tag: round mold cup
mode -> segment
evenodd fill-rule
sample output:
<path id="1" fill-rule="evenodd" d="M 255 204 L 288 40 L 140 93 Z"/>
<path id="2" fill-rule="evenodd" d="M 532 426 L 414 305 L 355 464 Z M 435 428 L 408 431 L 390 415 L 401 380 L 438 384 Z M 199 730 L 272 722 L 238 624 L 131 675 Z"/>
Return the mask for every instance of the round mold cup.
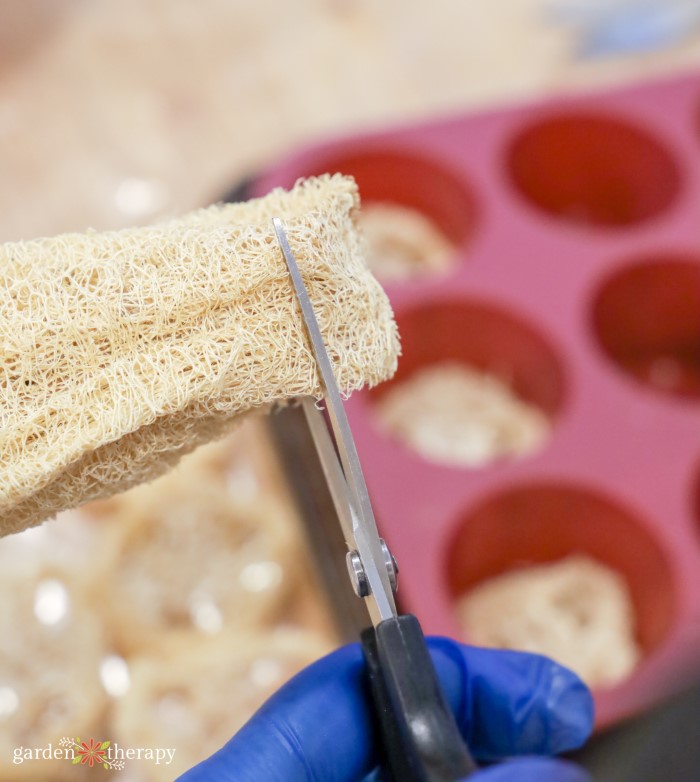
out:
<path id="1" fill-rule="evenodd" d="M 473 236 L 477 220 L 476 198 L 466 180 L 455 175 L 443 164 L 415 154 L 401 152 L 372 150 L 352 153 L 321 161 L 306 174 L 339 173 L 353 176 L 358 184 L 363 208 L 370 206 L 387 208 L 387 213 L 372 222 L 382 227 L 383 218 L 386 223 L 384 240 L 391 245 L 403 246 L 405 252 L 418 257 L 415 268 L 403 276 L 398 275 L 387 268 L 384 276 L 379 265 L 376 270 L 377 277 L 388 283 L 431 276 L 440 276 L 450 272 L 456 263 L 460 252 L 468 246 Z M 437 243 L 442 249 L 442 258 L 431 264 L 428 256 Z M 412 211 L 406 215 L 391 215 L 392 206 Z M 417 226 L 411 220 L 411 212 L 420 215 L 422 226 Z"/>
<path id="2" fill-rule="evenodd" d="M 648 530 L 630 510 L 593 490 L 570 484 L 542 482 L 508 489 L 490 498 L 461 518 L 446 548 L 446 575 L 448 592 L 453 603 L 478 584 L 512 570 L 534 565 L 558 561 L 575 554 L 586 555 L 620 574 L 626 582 L 634 609 L 636 640 L 642 653 L 641 664 L 663 644 L 675 622 L 676 596 L 672 566 L 662 548 Z"/>
<path id="3" fill-rule="evenodd" d="M 675 159 L 655 137 L 632 124 L 602 115 L 569 113 L 551 116 L 527 127 L 514 138 L 506 152 L 507 171 L 512 183 L 522 198 L 541 211 L 569 223 L 602 228 L 619 228 L 637 225 L 660 214 L 669 208 L 678 194 L 681 186 L 681 173 Z"/>
<path id="4" fill-rule="evenodd" d="M 397 322 L 402 341 L 402 355 L 397 372 L 392 380 L 377 387 L 369 392 L 377 429 L 385 436 L 397 441 L 398 437 L 387 430 L 379 418 L 378 404 L 392 391 L 426 369 L 443 365 L 464 365 L 502 380 L 520 401 L 537 408 L 552 422 L 562 411 L 565 398 L 565 374 L 556 350 L 536 329 L 504 309 L 487 302 L 467 299 L 454 299 L 445 301 L 437 301 L 397 312 Z M 439 465 L 467 469 L 469 465 L 456 465 L 428 457 L 409 445 L 401 443 L 414 456 Z M 501 457 L 497 457 L 477 466 L 487 466 Z M 550 430 L 543 445 L 552 437 Z"/>
<path id="5" fill-rule="evenodd" d="M 662 254 L 648 257 L 614 274 L 599 287 L 593 302 L 593 329 L 599 345 L 607 357 L 616 367 L 645 386 L 678 398 L 700 400 L 700 257 Z"/>

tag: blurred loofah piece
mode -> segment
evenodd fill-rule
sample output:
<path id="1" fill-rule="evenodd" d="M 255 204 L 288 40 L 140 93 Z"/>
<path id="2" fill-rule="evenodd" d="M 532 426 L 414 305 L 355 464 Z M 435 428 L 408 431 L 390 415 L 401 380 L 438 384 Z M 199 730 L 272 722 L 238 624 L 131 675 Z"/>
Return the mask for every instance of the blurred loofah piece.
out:
<path id="1" fill-rule="evenodd" d="M 325 639 L 309 632 L 285 627 L 262 633 L 238 633 L 210 638 L 189 634 L 170 640 L 165 647 L 131 659 L 131 689 L 116 704 L 113 725 L 118 741 L 126 746 L 177 747 L 171 765 L 151 765 L 149 779 L 153 782 L 169 782 L 220 748 L 280 686 L 300 670 L 333 650 Z"/>
<path id="2" fill-rule="evenodd" d="M 99 724 L 108 706 L 108 697 L 99 679 L 99 665 L 107 649 L 101 625 L 82 596 L 84 586 L 71 571 L 36 561 L 30 566 L 19 560 L 14 567 L 3 567 L 0 573 L 0 589 L 4 597 L 0 604 L 0 767 L 1 780 L 35 780 L 45 764 L 44 760 L 19 764 L 13 761 L 15 748 L 46 748 L 51 742 L 55 748 L 62 736 L 83 735 Z M 65 771 L 65 761 L 57 761 L 55 766 Z M 51 779 L 60 779 L 57 772 Z"/>
<path id="3" fill-rule="evenodd" d="M 243 204 L 216 206 L 150 227 L 106 233 L 73 234 L 0 246 L 0 471 L 0 535 L 32 526 L 61 510 L 113 494 L 160 475 L 198 445 L 225 434 L 239 415 L 302 395 L 320 395 L 319 382 L 301 318 L 271 224 L 272 215 L 282 218 L 310 293 L 342 390 L 347 392 L 388 379 L 394 371 L 398 352 L 397 335 L 389 301 L 366 267 L 356 225 L 358 193 L 352 178 L 326 175 L 300 183 L 289 193 L 277 189 L 266 197 Z"/>
<path id="4" fill-rule="evenodd" d="M 268 495 L 249 499 L 238 497 L 235 472 L 226 469 L 226 450 L 218 443 L 205 446 L 184 458 L 172 472 L 151 483 L 121 495 L 112 519 L 123 531 L 123 538 L 110 555 L 98 592 L 121 649 L 130 652 L 139 651 L 183 631 L 217 634 L 226 630 L 260 629 L 270 624 L 288 599 L 303 557 L 293 519 L 283 504 Z"/>

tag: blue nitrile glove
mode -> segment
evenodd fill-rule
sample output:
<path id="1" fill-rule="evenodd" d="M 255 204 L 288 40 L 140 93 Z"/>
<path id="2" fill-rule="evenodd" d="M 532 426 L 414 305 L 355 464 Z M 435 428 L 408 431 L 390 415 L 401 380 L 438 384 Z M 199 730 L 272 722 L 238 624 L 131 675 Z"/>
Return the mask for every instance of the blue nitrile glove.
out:
<path id="1" fill-rule="evenodd" d="M 179 778 L 178 782 L 361 782 L 377 764 L 370 706 L 363 681 L 364 664 L 360 645 L 354 644 L 342 648 L 305 669 L 272 696 L 253 717 L 220 751 Z M 516 652 L 487 650 L 464 646 L 446 638 L 428 638 L 428 643 L 440 679 L 461 730 L 474 756 L 483 762 L 524 755 L 551 755 L 576 748 L 585 742 L 592 729 L 593 705 L 589 691 L 574 674 L 544 657 Z M 587 774 L 572 765 L 544 758 L 521 758 L 480 771 L 470 777 L 470 782 L 586 782 Z"/>

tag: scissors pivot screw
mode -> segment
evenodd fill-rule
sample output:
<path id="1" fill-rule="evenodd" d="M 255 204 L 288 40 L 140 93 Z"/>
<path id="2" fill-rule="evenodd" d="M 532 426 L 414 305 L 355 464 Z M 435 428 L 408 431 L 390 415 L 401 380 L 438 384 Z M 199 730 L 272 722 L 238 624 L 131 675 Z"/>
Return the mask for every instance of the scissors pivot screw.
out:
<path id="1" fill-rule="evenodd" d="M 358 551 L 350 551 L 346 557 L 346 562 L 351 583 L 355 593 L 358 597 L 363 598 L 367 597 L 370 593 L 370 585 Z"/>
<path id="2" fill-rule="evenodd" d="M 389 579 L 392 590 L 395 594 L 397 590 L 397 578 L 399 570 L 396 560 L 390 550 L 384 539 L 380 538 L 380 542 Z"/>
<path id="3" fill-rule="evenodd" d="M 351 582 L 356 595 L 361 598 L 367 597 L 371 591 L 370 585 L 360 556 L 357 551 L 349 551 L 346 557 L 346 562 Z M 398 566 L 385 541 L 380 538 L 380 543 L 390 584 L 393 592 L 397 591 L 397 584 Z"/>

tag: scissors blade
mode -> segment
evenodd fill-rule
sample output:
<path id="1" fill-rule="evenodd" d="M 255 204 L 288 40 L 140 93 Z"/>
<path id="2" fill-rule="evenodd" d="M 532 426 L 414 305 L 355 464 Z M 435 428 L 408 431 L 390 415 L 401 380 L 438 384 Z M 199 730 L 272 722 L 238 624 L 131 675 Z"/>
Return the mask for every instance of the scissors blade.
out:
<path id="1" fill-rule="evenodd" d="M 309 295 L 290 246 L 281 220 L 275 216 L 273 223 L 276 235 L 291 277 L 317 365 L 328 411 L 343 469 L 345 492 L 339 487 L 339 475 L 327 464 L 337 461 L 325 424 L 322 420 L 325 438 L 321 430 L 317 416 L 309 409 L 309 403 L 305 402 L 305 410 L 326 475 L 336 475 L 328 482 L 332 493 L 336 491 L 339 514 L 348 545 L 355 548 L 363 565 L 370 592 L 366 600 L 372 622 L 376 625 L 383 620 L 396 616 L 396 609 L 383 551 L 355 444 L 330 361 Z M 333 454 L 329 453 L 329 443 Z"/>

